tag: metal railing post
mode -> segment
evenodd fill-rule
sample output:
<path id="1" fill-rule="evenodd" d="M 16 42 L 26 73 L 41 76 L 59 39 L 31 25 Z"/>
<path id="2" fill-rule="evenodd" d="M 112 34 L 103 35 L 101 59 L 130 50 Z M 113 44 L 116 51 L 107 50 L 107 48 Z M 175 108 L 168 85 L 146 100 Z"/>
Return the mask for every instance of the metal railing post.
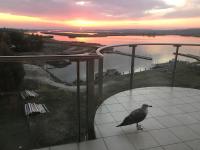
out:
<path id="1" fill-rule="evenodd" d="M 130 81 L 130 89 L 134 88 L 133 87 L 134 71 L 135 65 L 135 52 L 137 45 L 132 45 L 129 47 L 132 47 L 132 51 L 131 64 L 131 68 Z"/>
<path id="2" fill-rule="evenodd" d="M 174 87 L 175 83 L 175 77 L 177 64 L 177 60 L 179 51 L 179 48 L 182 46 L 180 45 L 174 45 L 176 48 L 175 56 L 173 69 L 172 76 L 172 87 Z"/>
<path id="3" fill-rule="evenodd" d="M 87 61 L 87 118 L 86 116 L 87 120 L 87 125 L 86 123 L 87 129 L 87 138 L 88 140 L 93 139 L 95 139 L 96 135 L 95 137 L 94 120 L 96 109 L 95 92 L 94 72 L 94 59 L 92 59 Z"/>
<path id="4" fill-rule="evenodd" d="M 103 97 L 103 58 L 99 58 L 98 71 L 98 86 L 99 100 L 101 101 Z"/>
<path id="5" fill-rule="evenodd" d="M 80 125 L 81 127 L 80 122 L 80 61 L 75 62 L 77 63 L 77 111 L 78 125 L 78 142 L 82 141 L 81 140 L 81 130 L 80 132 L 81 128 Z"/>

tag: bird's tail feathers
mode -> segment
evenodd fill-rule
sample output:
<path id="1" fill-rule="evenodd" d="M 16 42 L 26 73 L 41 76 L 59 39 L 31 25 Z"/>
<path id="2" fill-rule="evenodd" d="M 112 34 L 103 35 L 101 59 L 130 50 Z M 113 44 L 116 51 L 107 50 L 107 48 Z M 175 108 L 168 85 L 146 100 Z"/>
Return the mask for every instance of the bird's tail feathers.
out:
<path id="1" fill-rule="evenodd" d="M 117 127 L 123 126 L 123 123 L 120 124 L 115 127 Z"/>

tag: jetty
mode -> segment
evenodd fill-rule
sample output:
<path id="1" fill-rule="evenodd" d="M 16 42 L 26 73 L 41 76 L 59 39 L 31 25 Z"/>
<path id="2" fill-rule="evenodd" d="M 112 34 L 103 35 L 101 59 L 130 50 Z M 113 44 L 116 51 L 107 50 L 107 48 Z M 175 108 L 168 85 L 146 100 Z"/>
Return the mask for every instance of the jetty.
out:
<path id="1" fill-rule="evenodd" d="M 194 59 L 198 61 L 200 61 L 200 56 L 195 55 L 191 54 L 178 53 L 178 55 L 190 58 Z M 172 53 L 175 55 L 176 55 L 176 53 Z"/>
<path id="2" fill-rule="evenodd" d="M 120 51 L 113 51 L 112 53 L 118 54 L 121 55 L 128 56 L 132 57 L 132 54 L 125 53 Z M 152 60 L 152 58 L 150 57 L 138 55 L 135 55 L 135 58 L 145 59 L 148 60 Z"/>

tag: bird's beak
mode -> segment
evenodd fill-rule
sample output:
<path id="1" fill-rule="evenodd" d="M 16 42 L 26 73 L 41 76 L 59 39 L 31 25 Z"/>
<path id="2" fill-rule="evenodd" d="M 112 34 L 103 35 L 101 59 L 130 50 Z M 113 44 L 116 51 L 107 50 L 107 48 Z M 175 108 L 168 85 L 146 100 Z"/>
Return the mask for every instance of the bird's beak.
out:
<path id="1" fill-rule="evenodd" d="M 148 105 L 148 107 L 153 107 L 150 105 Z"/>

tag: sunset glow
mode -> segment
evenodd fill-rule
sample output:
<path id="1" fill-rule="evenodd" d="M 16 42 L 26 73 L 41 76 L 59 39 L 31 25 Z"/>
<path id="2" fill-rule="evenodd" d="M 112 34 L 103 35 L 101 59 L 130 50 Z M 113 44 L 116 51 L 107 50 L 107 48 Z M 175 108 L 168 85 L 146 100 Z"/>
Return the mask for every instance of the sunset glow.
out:
<path id="1" fill-rule="evenodd" d="M 78 1 L 77 0 L 76 5 L 79 5 L 83 6 L 87 4 L 88 3 L 90 2 L 87 1 Z"/>
<path id="2" fill-rule="evenodd" d="M 162 0 L 165 2 L 170 5 L 178 6 L 179 7 L 183 7 L 185 4 L 186 6 L 187 0 Z"/>
<path id="3" fill-rule="evenodd" d="M 125 26 L 130 28 L 133 27 L 137 28 L 141 27 L 146 28 L 148 24 L 148 27 L 153 27 L 151 28 L 158 26 L 164 28 L 167 26 L 174 27 L 178 26 L 183 28 L 186 23 L 188 27 L 192 27 L 195 23 L 196 24 L 200 25 L 200 18 L 191 18 L 189 19 L 166 19 L 144 20 L 136 21 L 130 20 L 112 21 L 106 21 L 98 20 L 94 21 L 86 20 L 77 20 L 65 21 L 66 25 L 77 27 L 116 27 L 121 28 L 119 27 Z"/>
<path id="4" fill-rule="evenodd" d="M 78 19 L 76 20 L 71 20 L 64 22 L 68 25 L 69 25 L 77 27 L 95 27 L 100 25 L 101 26 L 102 26 L 102 22 L 100 23 L 99 21 L 95 21 L 83 20 Z"/>
<path id="5" fill-rule="evenodd" d="M 23 16 L 8 14 L 10 13 L 0 13 L 0 19 L 1 21 L 16 22 L 34 22 L 37 21 L 42 22 L 45 21 L 41 19 L 36 17 Z"/>
<path id="6" fill-rule="evenodd" d="M 87 28 L 107 29 L 114 28 L 112 29 L 121 28 L 165 28 L 195 28 L 200 26 L 200 15 L 199 11 L 200 5 L 196 0 L 149 0 L 148 2 L 145 0 L 137 0 L 133 2 L 126 0 L 122 1 L 114 2 L 114 0 L 110 0 L 107 2 L 94 1 L 90 0 L 84 1 L 85 0 L 80 1 L 66 0 L 67 1 L 59 0 L 53 0 L 48 3 L 43 2 L 37 2 L 33 0 L 24 0 L 24 5 L 19 8 L 14 7 L 14 3 L 11 3 L 11 0 L 8 0 L 8 2 L 3 1 L 3 5 L 0 6 L 0 27 L 13 27 L 36 28 Z M 32 5 L 32 8 L 28 9 L 28 5 Z M 132 4 L 137 4 L 137 8 L 135 5 Z M 131 4 L 133 8 L 129 6 Z"/>

